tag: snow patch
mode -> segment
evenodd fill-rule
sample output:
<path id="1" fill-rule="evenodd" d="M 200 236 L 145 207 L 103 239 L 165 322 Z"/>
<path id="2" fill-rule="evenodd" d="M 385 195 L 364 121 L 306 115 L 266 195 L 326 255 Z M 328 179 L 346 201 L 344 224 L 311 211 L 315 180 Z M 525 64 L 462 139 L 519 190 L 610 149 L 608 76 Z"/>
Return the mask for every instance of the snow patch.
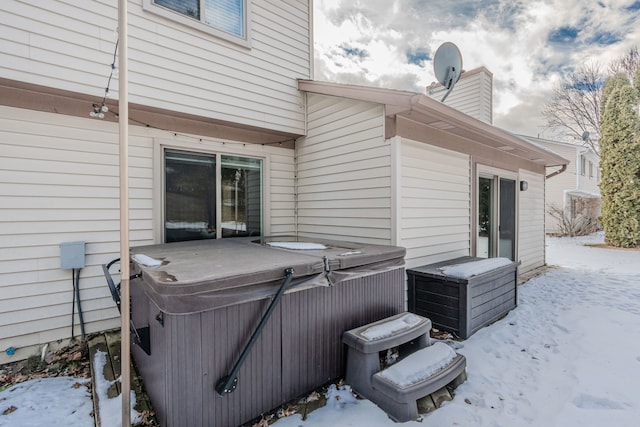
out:
<path id="1" fill-rule="evenodd" d="M 421 322 L 421 318 L 415 315 L 408 313 L 401 317 L 393 320 L 372 326 L 361 332 L 361 336 L 370 341 L 378 340 L 393 335 L 398 332 L 409 329 Z"/>
<path id="2" fill-rule="evenodd" d="M 45 427 L 55 426 L 76 427 L 91 427 L 95 424 L 92 417 L 93 405 L 87 386 L 89 379 L 68 377 L 52 377 L 35 379 L 20 383 L 0 392 L 0 426 Z"/>
<path id="3" fill-rule="evenodd" d="M 139 264 L 147 266 L 152 267 L 158 266 L 162 264 L 162 261 L 153 258 L 143 254 L 134 254 L 133 256 L 132 254 L 132 259 Z"/>
<path id="4" fill-rule="evenodd" d="M 474 276 L 483 274 L 507 265 L 511 265 L 513 262 L 507 258 L 490 258 L 486 259 L 442 267 L 438 269 L 444 274 L 451 277 L 461 278 L 465 279 Z"/>
<path id="5" fill-rule="evenodd" d="M 452 360 L 456 357 L 456 353 L 447 345 L 443 343 L 437 342 L 432 345 L 424 348 L 410 355 L 393 365 L 377 374 L 402 388 L 416 384 L 430 377 L 450 364 Z"/>
<path id="6" fill-rule="evenodd" d="M 108 398 L 108 388 L 117 381 L 121 381 L 121 377 L 114 381 L 109 381 L 102 375 L 97 375 L 94 379 L 94 385 L 98 396 L 100 420 L 102 426 L 118 427 L 122 427 L 122 398 L 121 394 L 114 398 Z M 97 351 L 94 358 L 95 373 L 102 373 L 106 364 L 106 353 L 101 351 Z M 136 402 L 135 392 L 131 389 L 130 393 L 131 417 L 131 424 L 139 423 L 142 419 L 142 415 L 134 409 Z"/>
<path id="7" fill-rule="evenodd" d="M 296 250 L 324 250 L 328 248 L 325 245 L 317 243 L 303 242 L 268 242 L 266 244 L 272 247 L 287 249 Z"/>

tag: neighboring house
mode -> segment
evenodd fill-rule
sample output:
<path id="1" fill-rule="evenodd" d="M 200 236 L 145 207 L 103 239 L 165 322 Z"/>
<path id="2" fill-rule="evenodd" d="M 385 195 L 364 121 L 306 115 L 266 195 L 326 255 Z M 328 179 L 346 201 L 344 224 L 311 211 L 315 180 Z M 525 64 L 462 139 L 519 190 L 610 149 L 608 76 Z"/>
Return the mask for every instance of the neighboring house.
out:
<path id="1" fill-rule="evenodd" d="M 406 246 L 408 268 L 464 255 L 505 256 L 521 262 L 520 272 L 544 265 L 544 181 L 549 167 L 565 165 L 566 159 L 420 94 L 316 82 L 312 80 L 312 1 L 302 0 L 240 1 L 216 15 L 210 6 L 199 15 L 182 0 L 129 0 L 130 197 L 130 245 L 135 246 L 179 240 L 259 235 L 294 235 Z M 93 103 L 99 111 L 114 56 L 117 15 L 116 1 L 57 0 L 37 3 L 9 0 L 0 3 L 4 24 L 0 49 L 0 294 L 0 363 L 30 356 L 41 344 L 68 339 L 71 333 L 72 271 L 60 268 L 60 243 L 85 241 L 85 265 L 80 272 L 81 299 L 87 333 L 119 327 L 118 314 L 102 275 L 101 265 L 119 256 L 119 204 L 117 100 L 117 75 L 112 79 L 103 120 L 92 118 Z M 518 191 L 525 180 L 529 190 Z"/>
<path id="2" fill-rule="evenodd" d="M 601 212 L 601 199 L 599 186 L 600 178 L 599 158 L 590 148 L 580 145 L 526 136 L 522 136 L 532 142 L 547 148 L 570 160 L 564 173 L 552 177 L 546 181 L 545 201 L 546 207 L 546 233 L 551 234 L 562 233 L 562 228 L 557 213 L 564 212 L 565 218 L 565 227 L 573 224 L 577 227 L 583 226 L 595 227 Z M 557 215 L 551 215 L 550 211 L 555 211 Z"/>

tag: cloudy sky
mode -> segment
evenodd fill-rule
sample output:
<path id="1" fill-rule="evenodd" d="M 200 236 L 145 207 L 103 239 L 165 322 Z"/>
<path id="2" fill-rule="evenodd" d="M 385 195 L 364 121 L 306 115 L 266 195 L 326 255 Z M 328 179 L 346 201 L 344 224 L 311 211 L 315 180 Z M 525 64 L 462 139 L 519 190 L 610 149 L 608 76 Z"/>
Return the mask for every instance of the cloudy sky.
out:
<path id="1" fill-rule="evenodd" d="M 494 124 L 508 130 L 533 136 L 552 137 L 552 133 L 545 131 L 540 111 L 553 88 L 559 84 L 564 74 L 576 69 L 583 63 L 599 63 L 605 70 L 611 60 L 618 58 L 634 46 L 640 46 L 640 0 L 337 0 L 315 0 L 315 79 L 423 92 L 435 80 L 432 59 L 437 48 L 446 40 L 455 43 L 461 51 L 465 71 L 484 65 L 493 73 L 494 97 Z"/>

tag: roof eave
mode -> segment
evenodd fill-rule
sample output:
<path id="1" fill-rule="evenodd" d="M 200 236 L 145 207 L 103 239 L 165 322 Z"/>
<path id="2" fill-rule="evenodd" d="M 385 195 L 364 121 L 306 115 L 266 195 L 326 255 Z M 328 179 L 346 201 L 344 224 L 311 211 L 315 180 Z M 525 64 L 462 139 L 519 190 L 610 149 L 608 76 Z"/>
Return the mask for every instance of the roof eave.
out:
<path id="1" fill-rule="evenodd" d="M 418 93 L 363 86 L 339 84 L 335 83 L 305 80 L 298 80 L 298 87 L 301 91 L 345 98 L 381 104 L 385 106 L 385 115 L 389 118 L 401 116 L 447 133 L 482 144 L 490 148 L 507 151 L 523 159 L 548 167 L 569 164 L 568 160 L 548 150 L 542 148 L 516 135 L 472 117 L 423 94 Z"/>

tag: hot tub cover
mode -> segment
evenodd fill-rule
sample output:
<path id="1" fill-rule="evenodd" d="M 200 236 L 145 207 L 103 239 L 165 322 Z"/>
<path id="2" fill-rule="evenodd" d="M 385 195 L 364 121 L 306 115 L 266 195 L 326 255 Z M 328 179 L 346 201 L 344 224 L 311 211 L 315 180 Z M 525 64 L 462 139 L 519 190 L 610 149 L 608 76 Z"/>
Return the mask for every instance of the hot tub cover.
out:
<path id="1" fill-rule="evenodd" d="M 265 238 L 243 238 L 189 241 L 131 248 L 132 262 L 132 273 L 142 273 L 142 280 L 133 280 L 131 286 L 142 286 L 149 297 L 163 312 L 170 314 L 190 314 L 244 302 L 262 299 L 276 293 L 279 285 L 285 277 L 285 269 L 294 268 L 294 281 L 289 288 L 289 292 L 316 286 L 338 285 L 343 281 L 404 267 L 405 249 L 400 247 L 363 244 L 315 239 L 311 241 L 323 244 L 327 249 L 308 250 L 298 250 L 267 246 L 267 242 L 294 241 L 291 237 L 278 237 Z M 135 261 L 137 254 L 152 258 L 161 262 L 159 266 L 149 266 Z"/>

